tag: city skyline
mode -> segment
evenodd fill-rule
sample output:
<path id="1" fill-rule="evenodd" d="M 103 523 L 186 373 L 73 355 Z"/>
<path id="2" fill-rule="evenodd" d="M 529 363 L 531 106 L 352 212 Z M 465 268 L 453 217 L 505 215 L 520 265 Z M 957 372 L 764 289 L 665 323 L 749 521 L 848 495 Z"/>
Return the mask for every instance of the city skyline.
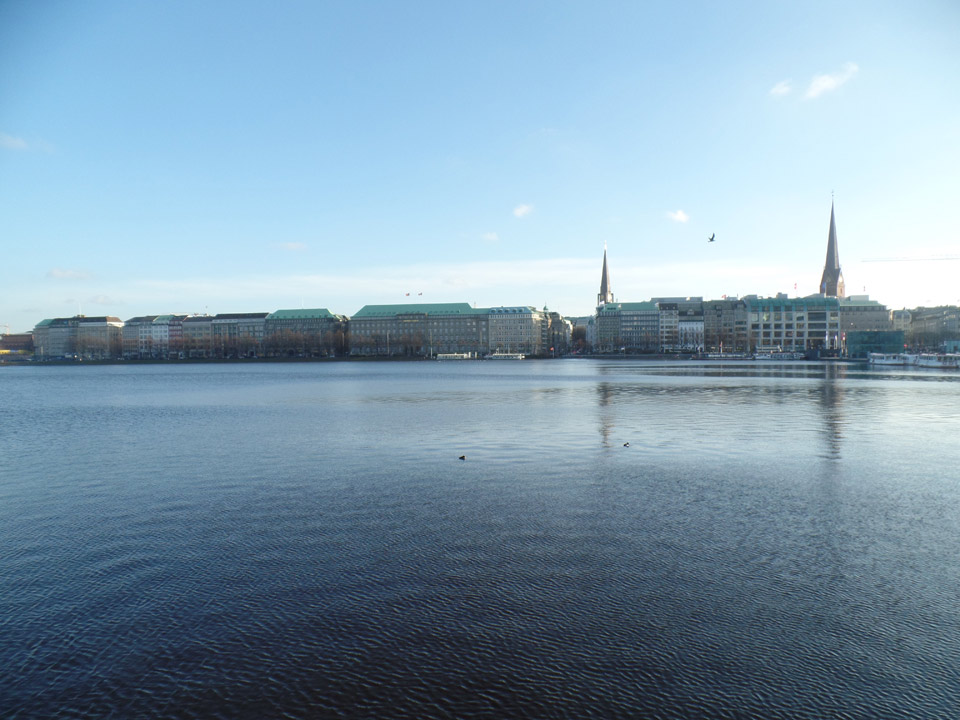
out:
<path id="1" fill-rule="evenodd" d="M 547 306 L 569 317 L 593 314 L 602 247 L 609 248 L 612 290 L 619 301 L 683 295 L 814 295 L 823 270 L 832 199 L 835 203 L 839 256 L 848 295 L 866 294 L 891 308 L 960 304 L 955 275 L 960 265 L 957 132 L 960 10 L 954 3 L 930 1 L 903 7 L 896 3 L 812 3 L 790 8 L 751 3 L 653 8 L 618 2 L 586 6 L 528 3 L 506 7 L 378 4 L 347 6 L 290 3 L 279 14 L 269 5 L 6 3 L 0 10 L 0 79 L 7 91 L 0 112 L 0 212 L 5 260 L 0 264 L 0 326 L 23 332 L 47 317 L 248 311 L 269 308 L 324 307 L 346 315 L 367 304 L 405 301 Z"/>

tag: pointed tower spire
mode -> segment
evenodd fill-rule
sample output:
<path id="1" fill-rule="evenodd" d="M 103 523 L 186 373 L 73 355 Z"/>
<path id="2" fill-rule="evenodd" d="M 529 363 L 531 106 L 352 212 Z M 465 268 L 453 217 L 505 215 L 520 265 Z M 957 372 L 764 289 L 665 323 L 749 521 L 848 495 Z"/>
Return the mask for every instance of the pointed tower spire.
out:
<path id="1" fill-rule="evenodd" d="M 600 292 L 598 295 L 598 305 L 602 305 L 614 302 L 613 298 L 612 289 L 610 281 L 607 260 L 607 248 L 605 241 L 604 246 L 604 251 L 602 273 L 600 288 Z"/>
<path id="2" fill-rule="evenodd" d="M 839 260 L 834 210 L 834 206 L 832 201 L 826 260 L 820 286 L 820 294 L 827 297 L 845 297 L 844 283 Z"/>

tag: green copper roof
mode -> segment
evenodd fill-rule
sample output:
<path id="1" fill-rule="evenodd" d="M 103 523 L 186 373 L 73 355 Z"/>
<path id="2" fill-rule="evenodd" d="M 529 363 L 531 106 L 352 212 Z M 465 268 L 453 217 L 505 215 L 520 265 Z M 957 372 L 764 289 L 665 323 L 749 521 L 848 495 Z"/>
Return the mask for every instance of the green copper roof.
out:
<path id="1" fill-rule="evenodd" d="M 620 307 L 623 311 L 657 311 L 658 309 L 656 303 L 649 301 L 643 302 L 627 302 L 619 303 Z"/>
<path id="2" fill-rule="evenodd" d="M 53 319 L 45 319 L 37 323 L 36 327 L 46 327 L 52 324 L 53 323 Z"/>
<path id="3" fill-rule="evenodd" d="M 272 312 L 267 317 L 268 320 L 296 319 L 337 319 L 338 316 L 334 315 L 327 308 L 316 308 L 312 309 L 283 309 Z"/>
<path id="4" fill-rule="evenodd" d="M 429 304 L 417 303 L 407 303 L 403 304 L 383 305 L 366 305 L 353 315 L 352 319 L 363 318 L 369 318 L 392 317 L 405 314 L 446 315 L 477 315 L 486 314 L 488 310 L 472 308 L 468 303 L 433 303 Z"/>
<path id="5" fill-rule="evenodd" d="M 810 307 L 835 308 L 839 307 L 838 299 L 834 297 L 811 296 L 802 298 L 757 298 L 753 297 L 743 298 L 748 306 L 754 307 L 758 306 L 776 308 L 778 307 L 783 308 Z"/>

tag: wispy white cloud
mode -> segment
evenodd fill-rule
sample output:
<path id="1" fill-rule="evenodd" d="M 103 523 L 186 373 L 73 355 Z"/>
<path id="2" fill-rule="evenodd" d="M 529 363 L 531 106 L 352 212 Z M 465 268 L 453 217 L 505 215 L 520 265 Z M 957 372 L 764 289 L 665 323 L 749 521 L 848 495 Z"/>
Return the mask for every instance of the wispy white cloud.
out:
<path id="1" fill-rule="evenodd" d="M 28 143 L 22 138 L 0 133 L 0 147 L 11 150 L 21 150 L 19 151 L 27 150 L 29 147 Z"/>
<path id="2" fill-rule="evenodd" d="M 7 134 L 0 132 L 0 148 L 15 151 L 38 151 L 46 153 L 53 153 L 55 150 L 54 146 L 42 139 L 35 138 L 29 141 L 21 137 Z"/>
<path id="3" fill-rule="evenodd" d="M 95 296 L 88 298 L 87 302 L 91 304 L 100 305 L 122 305 L 123 303 L 118 302 L 103 294 L 100 294 Z"/>
<path id="4" fill-rule="evenodd" d="M 307 249 L 307 244 L 302 242 L 284 242 L 276 244 L 279 248 L 286 251 L 297 252 L 303 251 Z"/>
<path id="5" fill-rule="evenodd" d="M 671 219 L 677 222 L 681 223 L 685 223 L 689 220 L 689 216 L 681 209 L 679 209 L 675 212 L 667 212 L 667 216 Z"/>
<path id="6" fill-rule="evenodd" d="M 792 84 L 790 80 L 783 80 L 774 85 L 769 92 L 770 95 L 777 97 L 788 95 L 792 92 Z"/>
<path id="7" fill-rule="evenodd" d="M 494 243 L 499 242 L 499 235 L 495 232 L 488 232 L 481 235 L 482 239 L 487 242 Z"/>
<path id="8" fill-rule="evenodd" d="M 88 279 L 90 276 L 89 272 L 71 269 L 53 268 L 47 272 L 47 277 L 55 279 L 75 280 Z"/>
<path id="9" fill-rule="evenodd" d="M 513 215 L 518 218 L 522 218 L 530 214 L 533 210 L 533 206 L 528 204 L 521 204 L 513 209 Z"/>
<path id="10" fill-rule="evenodd" d="M 847 62 L 840 71 L 830 74 L 823 74 L 814 76 L 811 81 L 805 95 L 805 99 L 812 99 L 817 97 L 826 92 L 829 92 L 837 89 L 857 75 L 859 68 L 854 62 Z"/>

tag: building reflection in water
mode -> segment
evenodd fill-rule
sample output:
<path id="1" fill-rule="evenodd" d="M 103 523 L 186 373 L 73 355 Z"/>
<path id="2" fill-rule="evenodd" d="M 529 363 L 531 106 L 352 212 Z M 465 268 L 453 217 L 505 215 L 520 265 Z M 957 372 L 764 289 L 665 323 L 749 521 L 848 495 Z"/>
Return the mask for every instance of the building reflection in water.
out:
<path id="1" fill-rule="evenodd" d="M 613 396 L 618 392 L 609 382 L 602 382 L 597 385 L 598 401 L 598 425 L 601 438 L 601 443 L 605 448 L 609 448 L 611 444 L 610 438 L 615 425 L 613 418 L 612 408 L 610 407 Z"/>
<path id="2" fill-rule="evenodd" d="M 820 392 L 820 399 L 821 413 L 823 419 L 822 430 L 826 446 L 825 457 L 832 460 L 839 460 L 841 456 L 841 447 L 845 422 L 843 411 L 843 381 L 846 375 L 847 367 L 839 363 L 825 363 L 824 368 L 824 377 Z"/>

